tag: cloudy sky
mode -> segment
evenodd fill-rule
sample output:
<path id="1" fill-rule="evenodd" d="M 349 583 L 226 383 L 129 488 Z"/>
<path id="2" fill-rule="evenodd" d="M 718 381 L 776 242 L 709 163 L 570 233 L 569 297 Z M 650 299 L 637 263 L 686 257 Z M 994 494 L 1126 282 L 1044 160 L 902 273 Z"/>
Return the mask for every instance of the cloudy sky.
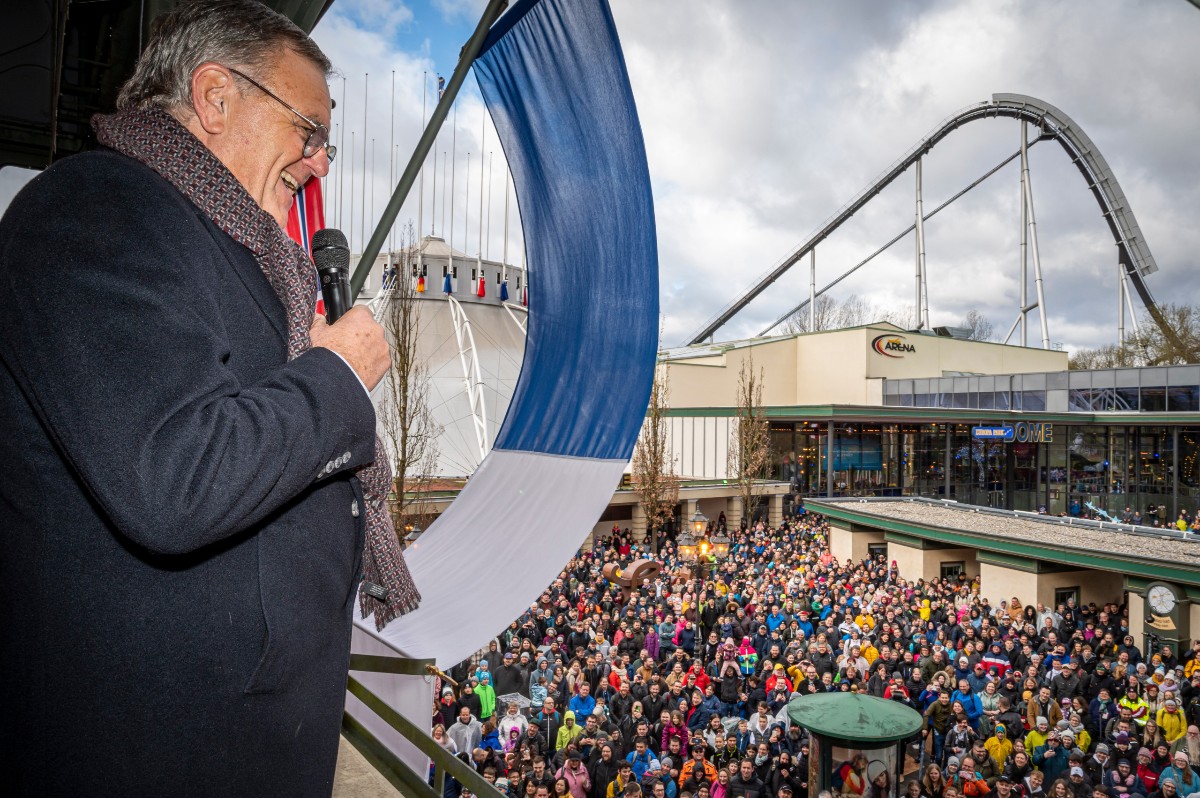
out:
<path id="1" fill-rule="evenodd" d="M 1184 0 L 1021 2 L 990 0 L 771 2 L 764 0 L 612 0 L 646 139 L 656 203 L 665 345 L 679 344 L 815 231 L 824 221 L 949 115 L 998 92 L 1028 93 L 1062 109 L 1090 135 L 1121 183 L 1161 269 L 1148 282 L 1159 301 L 1200 302 L 1200 154 L 1196 150 L 1200 125 L 1200 11 Z M 485 0 L 338 0 L 313 34 L 345 76 L 332 84 L 342 154 L 326 186 L 330 221 L 348 230 L 357 248 L 421 130 L 423 79 L 431 111 L 438 73 L 448 78 Z M 1070 349 L 1110 342 L 1115 336 L 1115 247 L 1090 193 L 1060 146 L 1043 142 L 1029 152 L 1051 340 Z M 925 225 L 932 323 L 955 324 L 972 308 L 985 312 L 1002 335 L 1016 316 L 1019 258 L 1018 170 L 1015 162 Z M 500 149 L 471 79 L 458 100 L 456 129 L 447 124 L 426 170 L 423 210 L 413 196 L 400 217 L 444 237 L 451 231 L 443 154 L 456 145 L 453 245 L 473 255 L 479 249 L 480 153 L 491 167 L 485 170 L 483 251 L 498 259 L 503 249 L 504 170 Z M 1000 119 L 972 123 L 940 143 L 924 160 L 925 208 L 932 208 L 1018 149 L 1019 122 Z M 913 222 L 913 178 L 911 170 L 817 249 L 818 287 L 842 273 Z M 911 234 L 833 291 L 838 299 L 857 293 L 879 307 L 912 305 L 914 244 Z M 717 337 L 753 335 L 808 295 L 808 268 L 797 268 L 743 311 Z M 519 222 L 510 223 L 509 260 L 519 261 Z M 15 180 L 0 180 L 0 204 Z"/>

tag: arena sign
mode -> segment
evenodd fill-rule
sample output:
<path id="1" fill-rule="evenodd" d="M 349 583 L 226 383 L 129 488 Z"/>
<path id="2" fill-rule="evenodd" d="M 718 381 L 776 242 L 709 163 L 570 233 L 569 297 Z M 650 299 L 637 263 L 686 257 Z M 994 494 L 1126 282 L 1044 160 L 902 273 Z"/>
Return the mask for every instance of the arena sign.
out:
<path id="1" fill-rule="evenodd" d="M 916 350 L 914 345 L 905 342 L 905 336 L 893 334 L 885 334 L 873 338 L 872 347 L 875 352 L 886 357 L 895 358 L 901 358 L 906 354 L 911 353 L 915 354 Z"/>

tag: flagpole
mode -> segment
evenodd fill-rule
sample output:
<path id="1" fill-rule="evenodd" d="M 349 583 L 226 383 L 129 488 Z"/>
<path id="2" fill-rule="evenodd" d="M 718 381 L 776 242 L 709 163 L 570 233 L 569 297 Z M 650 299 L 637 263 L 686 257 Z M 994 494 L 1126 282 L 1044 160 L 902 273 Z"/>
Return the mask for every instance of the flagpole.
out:
<path id="1" fill-rule="evenodd" d="M 364 204 L 365 215 L 373 215 L 374 191 L 374 177 L 375 147 L 376 140 L 373 136 L 371 139 L 370 160 L 370 168 L 368 173 L 370 182 L 369 199 L 369 204 Z"/>
<path id="2" fill-rule="evenodd" d="M 494 153 L 489 150 L 488 157 L 487 188 L 487 217 L 485 255 L 490 261 L 490 224 L 492 213 L 491 192 L 494 162 Z"/>
<path id="3" fill-rule="evenodd" d="M 503 248 L 502 257 L 503 280 L 507 283 L 508 249 L 509 219 L 509 185 L 510 173 L 506 165 L 505 201 L 504 222 Z"/>
<path id="4" fill-rule="evenodd" d="M 455 218 L 455 207 L 454 196 L 456 188 L 456 161 L 457 157 L 456 144 L 456 127 L 457 107 L 455 103 L 452 125 L 452 134 L 450 192 L 449 204 L 450 210 L 448 234 L 447 242 L 449 251 L 448 272 L 454 278 L 454 255 L 453 250 Z M 351 289 L 354 294 L 354 286 L 352 281 Z M 356 268 L 355 278 L 359 272 Z M 396 196 L 393 195 L 393 202 Z"/>
<path id="5" fill-rule="evenodd" d="M 353 250 L 353 220 L 355 204 L 355 175 L 353 170 L 354 158 L 356 143 L 356 131 L 351 131 L 351 147 L 348 162 L 348 167 L 351 171 L 350 178 L 350 212 L 345 229 L 348 231 L 349 240 L 348 242 L 351 253 Z"/>
<path id="6" fill-rule="evenodd" d="M 468 224 L 469 218 L 469 202 L 470 172 L 471 154 L 468 150 L 466 154 L 465 196 L 464 199 L 464 241 L 463 252 L 465 256 L 469 248 L 469 228 Z"/>
<path id="7" fill-rule="evenodd" d="M 417 239 L 415 243 L 417 247 L 417 277 L 422 276 L 423 258 L 423 212 L 424 190 L 424 171 L 427 157 L 423 159 L 419 175 Z M 426 98 L 427 82 L 428 84 L 427 72 L 423 72 L 422 103 L 422 130 L 425 124 Z"/>
<path id="8" fill-rule="evenodd" d="M 458 62 L 448 85 L 394 190 L 391 198 L 378 224 L 362 254 L 351 280 L 351 295 L 356 298 L 365 282 L 374 258 L 382 245 L 386 231 L 399 213 L 416 179 L 419 167 L 433 143 L 438 131 L 444 122 L 461 86 L 480 51 L 493 24 L 508 5 L 508 0 L 490 0 L 467 44 L 461 50 Z"/>
<path id="9" fill-rule="evenodd" d="M 430 236 L 436 236 L 437 214 L 437 189 L 438 167 L 438 155 L 435 148 L 433 152 L 432 183 L 431 210 L 431 221 Z"/>
<path id="10" fill-rule="evenodd" d="M 481 140 L 480 188 L 479 211 L 479 225 L 477 259 L 477 268 L 479 272 L 479 278 L 483 278 L 482 254 L 483 246 L 484 216 L 484 168 L 483 145 L 486 132 L 486 111 L 481 117 Z"/>
<path id="11" fill-rule="evenodd" d="M 393 174 L 394 133 L 395 119 L 394 115 L 395 103 L 395 70 L 392 70 L 391 77 L 390 133 L 389 150 L 389 185 L 391 185 L 393 180 Z M 395 248 L 395 224 L 393 223 L 390 229 L 391 236 L 387 261 L 390 268 Z"/>
<path id="12" fill-rule="evenodd" d="M 442 172 L 443 190 L 441 215 L 443 234 L 443 238 L 445 238 L 447 225 L 446 214 L 447 196 L 448 192 L 446 188 L 448 184 L 446 179 L 447 165 L 447 152 L 443 150 L 442 157 Z"/>
<path id="13" fill-rule="evenodd" d="M 347 169 L 344 161 L 339 170 L 338 209 L 338 228 L 342 227 L 344 222 L 345 184 L 345 178 Z M 342 82 L 342 108 L 341 139 L 339 142 L 339 148 L 344 150 L 347 117 L 346 110 L 346 79 L 343 75 Z"/>
<path id="14" fill-rule="evenodd" d="M 365 242 L 366 236 L 365 230 L 366 222 L 366 181 L 367 159 L 366 139 L 368 127 L 369 79 L 369 73 L 364 73 L 364 139 L 363 164 L 362 197 L 362 212 L 360 226 L 360 246 Z M 367 275 L 371 269 L 369 265 Z"/>

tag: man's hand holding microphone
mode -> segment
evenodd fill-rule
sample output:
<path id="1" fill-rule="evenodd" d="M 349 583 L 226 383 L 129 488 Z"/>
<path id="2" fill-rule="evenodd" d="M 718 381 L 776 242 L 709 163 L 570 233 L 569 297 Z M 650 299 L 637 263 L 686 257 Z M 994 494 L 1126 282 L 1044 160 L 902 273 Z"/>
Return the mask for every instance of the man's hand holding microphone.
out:
<path id="1" fill-rule="evenodd" d="M 316 232 L 312 240 L 313 259 L 317 267 L 326 313 L 325 317 L 316 314 L 310 332 L 312 346 L 327 348 L 340 355 L 356 374 L 369 392 L 374 389 L 390 366 L 390 352 L 382 326 L 375 321 L 371 312 L 365 306 L 352 306 L 349 285 L 349 249 L 345 236 L 339 230 L 327 228 Z"/>

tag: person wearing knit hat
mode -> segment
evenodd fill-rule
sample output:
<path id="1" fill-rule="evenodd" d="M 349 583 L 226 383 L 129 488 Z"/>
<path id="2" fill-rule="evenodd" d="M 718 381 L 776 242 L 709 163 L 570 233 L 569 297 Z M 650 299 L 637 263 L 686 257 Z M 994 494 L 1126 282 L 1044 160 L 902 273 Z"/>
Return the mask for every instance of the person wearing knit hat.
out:
<path id="1" fill-rule="evenodd" d="M 995 772 L 999 773 L 1003 771 L 1006 762 L 1013 752 L 1014 748 L 1013 742 L 1008 738 L 1006 726 L 1002 723 L 996 723 L 993 735 L 984 742 L 984 747 L 995 766 Z"/>
<path id="2" fill-rule="evenodd" d="M 1184 736 L 1188 726 L 1186 717 L 1179 707 L 1179 703 L 1175 697 L 1167 697 L 1155 718 L 1163 739 L 1170 745 Z"/>

